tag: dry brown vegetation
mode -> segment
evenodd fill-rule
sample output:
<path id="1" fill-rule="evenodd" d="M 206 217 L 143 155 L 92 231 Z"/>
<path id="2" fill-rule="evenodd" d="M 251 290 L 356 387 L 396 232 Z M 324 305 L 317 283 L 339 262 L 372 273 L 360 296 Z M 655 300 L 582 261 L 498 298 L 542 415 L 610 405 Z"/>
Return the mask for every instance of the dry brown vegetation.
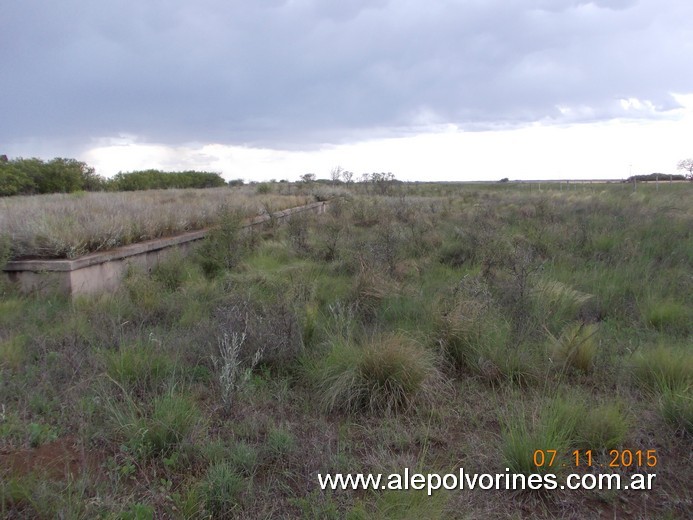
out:
<path id="1" fill-rule="evenodd" d="M 135 192 L 86 192 L 0 198 L 0 235 L 4 235 L 11 243 L 11 258 L 72 258 L 92 252 L 208 227 L 219 223 L 224 214 L 233 213 L 248 217 L 301 205 L 313 198 L 305 195 L 256 194 L 252 185 L 240 190 L 227 188 L 154 190 Z"/>

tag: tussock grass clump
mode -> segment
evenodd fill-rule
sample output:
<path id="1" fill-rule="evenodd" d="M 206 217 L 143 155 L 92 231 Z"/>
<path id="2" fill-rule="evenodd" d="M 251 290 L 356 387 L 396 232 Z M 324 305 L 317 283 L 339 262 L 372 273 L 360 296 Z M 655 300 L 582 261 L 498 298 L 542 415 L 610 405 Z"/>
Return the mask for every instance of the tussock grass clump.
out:
<path id="1" fill-rule="evenodd" d="M 0 339 L 0 368 L 9 368 L 13 370 L 19 370 L 23 364 L 27 356 L 27 353 L 25 348 L 27 337 L 23 335 L 18 335 L 4 340 Z"/>
<path id="2" fill-rule="evenodd" d="M 201 422 L 200 411 L 190 398 L 172 393 L 154 398 L 150 407 L 139 405 L 125 392 L 123 402 L 116 402 L 113 398 L 106 396 L 107 411 L 115 427 L 114 433 L 117 438 L 121 439 L 129 451 L 144 459 L 166 455 L 174 449 L 188 437 Z"/>
<path id="3" fill-rule="evenodd" d="M 366 321 L 370 321 L 374 319 L 378 308 L 385 299 L 399 293 L 399 289 L 397 285 L 385 272 L 362 261 L 360 270 L 354 279 L 351 290 L 351 300 L 356 306 L 362 318 Z"/>
<path id="4" fill-rule="evenodd" d="M 547 465 L 539 467 L 535 465 L 534 450 L 556 450 L 562 457 L 569 449 L 578 448 L 597 450 L 613 449 L 623 445 L 626 439 L 631 423 L 619 403 L 607 403 L 591 406 L 581 397 L 560 396 L 550 400 L 538 413 L 529 415 L 526 411 L 511 415 L 505 419 L 502 435 L 502 450 L 507 467 L 512 471 L 526 474 L 554 470 Z"/>
<path id="5" fill-rule="evenodd" d="M 648 304 L 644 310 L 645 319 L 648 325 L 660 331 L 668 332 L 676 334 L 687 334 L 692 330 L 693 316 L 693 311 L 683 304 L 675 301 L 667 300 L 662 301 L 653 301 Z"/>
<path id="6" fill-rule="evenodd" d="M 689 436 L 693 436 L 693 386 L 689 386 L 676 389 L 667 389 L 663 391 L 660 397 L 660 411 L 665 421 L 676 429 L 687 433 Z"/>
<path id="7" fill-rule="evenodd" d="M 549 355 L 551 360 L 563 369 L 570 367 L 587 374 L 591 372 L 595 364 L 598 348 L 596 338 L 598 328 L 596 324 L 587 324 L 578 322 L 567 325 L 563 330 L 558 338 L 555 337 L 549 333 Z"/>
<path id="8" fill-rule="evenodd" d="M 565 452 L 570 446 L 571 437 L 579 420 L 579 416 L 565 401 L 557 400 L 545 408 L 540 414 L 534 415 L 524 411 L 502 418 L 503 427 L 501 437 L 501 448 L 505 465 L 512 473 L 521 473 L 527 475 L 540 472 L 555 471 L 547 464 L 537 467 L 534 456 L 536 450 L 555 450 L 559 453 Z"/>
<path id="9" fill-rule="evenodd" d="M 103 356 L 107 374 L 123 387 L 139 395 L 143 395 L 147 392 L 153 391 L 175 375 L 176 367 L 175 359 L 156 351 L 155 345 L 151 344 L 135 343 L 135 344 L 122 346 L 118 351 L 104 351 Z"/>
<path id="10" fill-rule="evenodd" d="M 472 373 L 491 383 L 507 381 L 525 384 L 534 379 L 537 366 L 535 353 L 529 345 L 516 343 L 512 339 L 512 324 L 498 310 L 486 284 L 477 277 L 465 277 L 456 289 L 451 304 L 444 305 L 438 313 L 437 326 L 439 341 L 444 355 L 454 368 Z"/>
<path id="11" fill-rule="evenodd" d="M 594 300 L 593 295 L 584 293 L 556 280 L 539 280 L 532 290 L 532 295 L 535 301 L 536 310 L 537 314 L 544 317 L 544 321 L 550 325 L 555 323 L 559 326 L 566 322 L 577 319 L 586 305 Z"/>
<path id="12" fill-rule="evenodd" d="M 266 454 L 270 460 L 278 460 L 283 458 L 290 454 L 296 448 L 296 438 L 286 426 L 278 426 L 270 429 L 267 436 L 265 448 Z"/>
<path id="13" fill-rule="evenodd" d="M 440 377 L 433 354 L 415 341 L 401 335 L 393 334 L 387 336 L 377 337 L 360 344 L 343 340 L 334 340 L 327 355 L 317 363 L 314 374 L 319 391 L 322 396 L 322 407 L 328 411 L 343 411 L 349 413 L 364 411 L 389 413 L 405 410 L 418 400 L 432 399 L 435 392 L 441 386 Z"/>
<path id="14" fill-rule="evenodd" d="M 202 485 L 202 495 L 204 499 L 205 510 L 213 518 L 235 518 L 235 513 L 240 505 L 240 500 L 243 492 L 247 486 L 243 477 L 236 472 L 231 463 L 227 462 L 220 462 L 212 465 L 207 469 Z"/>
<path id="15" fill-rule="evenodd" d="M 576 428 L 574 445 L 586 449 L 599 450 L 614 449 L 623 445 L 631 425 L 620 404 L 612 402 L 599 405 L 595 407 L 579 406 L 575 407 L 583 412 Z"/>
<path id="16" fill-rule="evenodd" d="M 464 278 L 455 292 L 451 302 L 443 302 L 437 314 L 437 327 L 441 345 L 446 356 L 456 368 L 469 369 L 473 367 L 478 355 L 481 346 L 488 343 L 497 343 L 499 339 L 498 335 L 502 336 L 501 330 L 494 326 L 494 320 L 490 319 L 491 297 L 487 287 L 477 278 L 472 279 Z"/>
<path id="17" fill-rule="evenodd" d="M 632 366 L 634 375 L 637 381 L 647 389 L 659 392 L 678 391 L 693 386 L 693 356 L 690 351 L 680 348 L 674 348 L 663 346 L 658 347 L 644 351 L 635 357 Z"/>
<path id="18" fill-rule="evenodd" d="M 660 413 L 666 422 L 676 429 L 693 436 L 693 356 L 688 349 L 659 346 L 653 349 L 640 353 L 633 362 L 633 371 L 637 382 L 649 390 L 658 395 Z"/>

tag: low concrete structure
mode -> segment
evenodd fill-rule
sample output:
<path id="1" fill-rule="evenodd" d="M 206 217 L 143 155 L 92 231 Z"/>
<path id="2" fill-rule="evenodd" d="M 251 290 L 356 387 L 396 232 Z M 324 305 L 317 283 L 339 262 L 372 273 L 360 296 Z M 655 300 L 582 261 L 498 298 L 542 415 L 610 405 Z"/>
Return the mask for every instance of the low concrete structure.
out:
<path id="1" fill-rule="evenodd" d="M 129 267 L 134 266 L 149 270 L 170 253 L 176 251 L 186 254 L 193 249 L 194 245 L 207 235 L 208 230 L 200 230 L 175 236 L 133 244 L 108 251 L 94 253 L 70 260 L 65 259 L 49 260 L 30 260 L 10 261 L 4 268 L 4 272 L 12 282 L 19 284 L 21 291 L 25 293 L 51 291 L 55 290 L 68 295 L 90 294 L 117 289 Z M 246 221 L 242 227 L 249 229 L 262 225 L 272 220 L 282 221 L 297 213 L 309 211 L 320 215 L 326 211 L 327 202 L 316 202 L 310 204 L 256 217 Z"/>

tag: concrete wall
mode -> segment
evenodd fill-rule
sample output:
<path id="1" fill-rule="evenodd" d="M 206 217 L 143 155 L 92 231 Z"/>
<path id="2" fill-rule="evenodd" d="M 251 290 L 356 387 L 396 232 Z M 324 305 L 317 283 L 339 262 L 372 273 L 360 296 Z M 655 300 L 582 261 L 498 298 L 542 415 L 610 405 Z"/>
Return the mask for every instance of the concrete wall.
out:
<path id="1" fill-rule="evenodd" d="M 170 253 L 177 251 L 183 254 L 189 253 L 199 241 L 207 235 L 208 230 L 200 230 L 179 235 L 130 245 L 109 251 L 90 254 L 73 260 L 35 260 L 11 261 L 5 266 L 4 271 L 11 281 L 19 285 L 21 291 L 25 293 L 51 291 L 56 290 L 67 295 L 90 294 L 117 289 L 129 267 L 134 266 L 149 270 Z M 243 227 L 250 230 L 271 220 L 284 221 L 292 215 L 306 211 L 321 214 L 325 213 L 328 202 L 316 202 L 307 205 L 288 209 L 268 215 L 264 215 L 249 219 L 244 223 Z"/>

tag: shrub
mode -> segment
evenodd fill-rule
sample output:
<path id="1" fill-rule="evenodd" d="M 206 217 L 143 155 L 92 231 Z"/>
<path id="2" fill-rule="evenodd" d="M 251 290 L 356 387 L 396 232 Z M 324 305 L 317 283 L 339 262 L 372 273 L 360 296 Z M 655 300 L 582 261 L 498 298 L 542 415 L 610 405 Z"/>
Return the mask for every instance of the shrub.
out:
<path id="1" fill-rule="evenodd" d="M 241 352 L 247 337 L 246 330 L 242 331 L 232 331 L 223 334 L 219 340 L 219 356 L 212 358 L 215 370 L 217 370 L 221 392 L 222 403 L 228 410 L 231 406 L 234 395 L 248 383 L 253 370 L 260 360 L 263 350 L 256 350 L 251 360 L 244 366 L 241 357 Z"/>
<path id="2" fill-rule="evenodd" d="M 241 222 L 240 215 L 227 212 L 221 220 L 221 224 L 209 232 L 201 245 L 196 252 L 195 258 L 207 277 L 213 278 L 225 270 L 235 267 L 241 257 L 242 245 L 240 240 Z"/>
<path id="3" fill-rule="evenodd" d="M 177 251 L 158 263 L 152 270 L 151 274 L 153 279 L 163 286 L 168 291 L 173 292 L 179 289 L 183 284 L 189 275 L 188 270 L 188 266 L 179 251 Z"/>
<path id="4" fill-rule="evenodd" d="M 265 182 L 257 184 L 256 189 L 256 193 L 264 195 L 272 192 L 272 188 L 271 184 Z"/>
<path id="5" fill-rule="evenodd" d="M 389 413 L 406 409 L 418 399 L 431 399 L 440 379 L 432 353 L 411 339 L 398 335 L 391 335 L 372 339 L 362 344 L 358 344 L 338 339 L 334 341 L 327 355 L 319 361 L 316 372 L 317 384 L 324 408 L 329 411 L 341 410 L 347 412 L 365 411 Z"/>
<path id="6" fill-rule="evenodd" d="M 310 248 L 308 242 L 308 227 L 309 217 L 303 214 L 296 214 L 289 217 L 286 229 L 290 244 L 296 252 L 301 254 L 308 252 Z"/>
<path id="7" fill-rule="evenodd" d="M 263 303 L 245 296 L 230 295 L 224 304 L 218 307 L 214 315 L 219 327 L 221 338 L 225 334 L 243 334 L 245 338 L 238 350 L 238 359 L 243 367 L 260 364 L 268 365 L 278 368 L 286 368 L 287 364 L 295 359 L 302 350 L 302 327 L 297 315 L 289 304 L 281 297 L 270 303 Z"/>

